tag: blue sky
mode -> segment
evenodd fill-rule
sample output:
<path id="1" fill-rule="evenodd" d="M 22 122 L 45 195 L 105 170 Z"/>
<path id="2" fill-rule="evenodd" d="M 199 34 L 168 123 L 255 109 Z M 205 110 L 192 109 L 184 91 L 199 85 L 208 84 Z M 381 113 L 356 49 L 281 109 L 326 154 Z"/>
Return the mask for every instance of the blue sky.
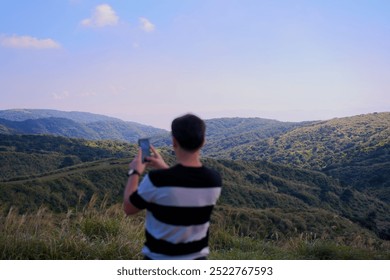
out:
<path id="1" fill-rule="evenodd" d="M 115 0 L 111 1 L 75 0 L 0 0 L 0 109 L 27 108 L 47 108 L 71 111 L 83 111 L 104 114 L 159 127 L 167 128 L 174 117 L 191 111 L 205 118 L 228 117 L 259 117 L 290 121 L 326 119 L 373 112 L 390 111 L 390 0 L 322 0 L 314 1 L 294 0 L 233 0 L 161 1 Z"/>

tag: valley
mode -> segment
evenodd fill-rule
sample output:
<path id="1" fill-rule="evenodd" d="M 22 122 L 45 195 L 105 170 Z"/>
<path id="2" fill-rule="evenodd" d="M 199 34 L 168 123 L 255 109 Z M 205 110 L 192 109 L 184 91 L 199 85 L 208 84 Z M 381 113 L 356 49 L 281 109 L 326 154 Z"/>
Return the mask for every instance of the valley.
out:
<path id="1" fill-rule="evenodd" d="M 209 133 L 203 155 L 204 164 L 218 170 L 222 176 L 224 188 L 213 218 L 213 230 L 212 245 L 215 252 L 213 258 L 249 259 L 254 258 L 323 259 L 327 258 L 364 259 L 390 259 L 390 253 L 390 155 L 390 113 L 376 113 L 347 118 L 299 123 L 287 123 L 257 118 L 246 119 L 232 118 L 206 120 Z M 91 248 L 90 258 L 140 258 L 135 254 L 125 253 L 125 249 L 118 250 L 117 256 L 108 247 L 124 245 L 137 249 L 142 243 L 142 215 L 126 219 L 120 208 L 128 164 L 138 149 L 133 139 L 148 136 L 170 165 L 176 164 L 169 145 L 169 132 L 137 124 L 138 132 L 125 131 L 122 126 L 120 135 L 133 134 L 128 138 L 107 138 L 101 134 L 97 138 L 63 135 L 60 128 L 65 122 L 63 112 L 60 119 L 52 110 L 48 115 L 27 119 L 15 113 L 0 113 L 0 118 L 8 117 L 0 122 L 0 211 L 0 249 L 3 259 L 28 259 L 33 257 L 29 250 L 19 255 L 10 252 L 21 246 L 32 246 L 31 250 L 42 250 L 42 258 L 59 258 L 59 254 L 49 254 L 67 247 L 72 253 L 63 257 L 89 259 L 67 243 L 72 242 Z M 123 234 L 134 220 L 137 225 L 136 234 L 131 236 L 136 245 L 125 242 Z M 26 122 L 38 120 L 42 130 L 25 130 Z M 100 242 L 106 255 L 96 255 L 92 245 Z M 71 121 L 84 126 L 89 120 L 80 120 L 80 116 L 91 116 L 78 113 Z M 44 236 L 52 238 L 51 249 L 43 245 Z M 27 236 L 39 245 L 26 245 L 24 240 Z M 36 234 L 27 228 L 35 222 Z M 33 219 L 34 215 L 47 218 L 47 223 L 39 218 Z M 109 127 L 95 122 L 97 128 Z M 19 236 L 17 228 L 23 229 Z M 107 121 L 101 117 L 96 121 Z M 57 127 L 55 132 L 49 127 Z"/>

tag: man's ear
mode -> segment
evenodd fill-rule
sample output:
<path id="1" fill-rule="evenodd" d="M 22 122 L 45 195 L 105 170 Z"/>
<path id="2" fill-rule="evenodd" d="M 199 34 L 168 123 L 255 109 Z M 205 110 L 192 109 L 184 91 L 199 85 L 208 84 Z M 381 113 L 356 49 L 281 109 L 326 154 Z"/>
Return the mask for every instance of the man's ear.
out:
<path id="1" fill-rule="evenodd" d="M 172 136 L 172 139 L 173 147 L 176 148 L 178 147 L 178 143 L 175 137 Z"/>

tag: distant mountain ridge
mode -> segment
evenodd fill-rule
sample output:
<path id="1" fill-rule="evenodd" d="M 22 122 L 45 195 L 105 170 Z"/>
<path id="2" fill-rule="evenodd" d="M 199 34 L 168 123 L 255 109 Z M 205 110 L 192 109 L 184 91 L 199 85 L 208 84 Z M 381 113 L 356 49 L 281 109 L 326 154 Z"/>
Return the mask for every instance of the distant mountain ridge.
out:
<path id="1" fill-rule="evenodd" d="M 73 111 L 64 111 L 49 109 L 11 109 L 7 110 L 0 110 L 0 118 L 12 121 L 23 121 L 33 119 L 58 118 L 63 118 L 72 120 L 78 123 L 88 123 L 102 121 L 123 121 L 117 118 L 109 117 L 104 115 L 85 112 Z"/>
<path id="2" fill-rule="evenodd" d="M 207 129 L 206 130 L 206 142 L 203 148 L 203 153 L 211 156 L 224 154 L 226 150 L 242 145 L 255 142 L 259 140 L 277 136 L 295 128 L 315 123 L 315 121 L 299 122 L 284 122 L 271 119 L 260 118 L 256 117 L 252 118 L 243 118 L 239 117 L 227 118 L 222 118 L 205 119 Z M 171 145 L 171 134 L 167 132 L 150 139 L 155 146 L 167 146 Z"/>
<path id="3" fill-rule="evenodd" d="M 134 143 L 141 137 L 151 137 L 152 143 L 156 146 L 169 146 L 171 143 L 171 137 L 168 131 L 150 126 L 93 113 L 72 111 L 70 112 L 48 109 L 11 109 L 0 111 L 0 134 L 45 134 L 77 138 L 96 140 L 109 139 L 126 141 Z M 240 118 L 218 118 L 205 120 L 207 127 L 207 144 L 204 150 L 206 153 L 217 152 L 236 146 L 263 139 L 276 136 L 286 132 L 296 127 L 303 126 L 314 122 L 283 122 L 275 120 L 260 118 Z"/>
<path id="4" fill-rule="evenodd" d="M 97 140 L 108 139 L 125 141 L 135 143 L 141 137 L 149 137 L 166 132 L 164 130 L 133 122 L 128 122 L 115 118 L 96 114 L 81 112 L 67 112 L 54 110 L 26 109 L 8 110 L 0 111 L 0 134 L 44 134 L 62 136 L 74 138 L 81 138 L 93 140 Z"/>

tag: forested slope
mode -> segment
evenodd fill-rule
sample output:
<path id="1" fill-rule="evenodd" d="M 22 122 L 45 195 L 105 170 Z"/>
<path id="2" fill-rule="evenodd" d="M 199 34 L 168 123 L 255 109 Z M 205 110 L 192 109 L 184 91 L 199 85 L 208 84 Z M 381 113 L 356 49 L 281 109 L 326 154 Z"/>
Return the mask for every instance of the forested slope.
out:
<path id="1" fill-rule="evenodd" d="M 9 174 L 0 184 L 0 197 L 3 208 L 16 207 L 23 212 L 38 208 L 44 205 L 55 211 L 65 211 L 69 208 L 85 205 L 96 194 L 102 200 L 104 196 L 111 203 L 121 202 L 121 194 L 126 180 L 125 176 L 129 161 L 135 154 L 138 148 L 134 145 L 110 141 L 88 141 L 49 136 L 4 136 L 0 143 L 2 162 L 2 174 Z M 219 205 L 235 210 L 233 212 L 241 211 L 245 217 L 252 211 L 259 211 L 270 214 L 275 211 L 284 217 L 293 217 L 288 213 L 295 213 L 295 218 L 291 220 L 284 218 L 284 222 L 275 226 L 279 233 L 286 236 L 311 229 L 321 233 L 324 224 L 329 224 L 328 216 L 342 217 L 358 226 L 362 226 L 383 238 L 388 238 L 389 218 L 389 205 L 379 200 L 349 187 L 341 186 L 337 181 L 319 172 L 294 168 L 262 161 L 243 161 L 217 160 L 205 158 L 203 163 L 218 170 L 223 178 L 224 188 Z M 174 160 L 168 150 L 163 149 L 161 152 L 170 164 L 174 164 Z M 14 167 L 18 165 L 15 159 L 20 159 L 27 163 L 36 163 L 30 165 L 26 164 L 16 171 Z M 314 220 L 306 217 L 309 213 L 324 213 Z M 245 227 L 245 218 L 240 223 L 240 228 Z M 346 223 L 344 228 L 351 228 Z M 266 237 L 270 232 L 263 232 Z M 300 225 L 296 223 L 299 216 Z"/>
<path id="2" fill-rule="evenodd" d="M 208 153 L 207 155 L 214 158 L 219 158 L 247 160 L 264 160 L 289 166 L 321 171 L 339 180 L 345 186 L 350 186 L 374 195 L 389 204 L 390 197 L 390 113 L 375 113 L 314 123 L 296 128 L 277 136 L 237 146 L 233 143 L 224 151 Z"/>

